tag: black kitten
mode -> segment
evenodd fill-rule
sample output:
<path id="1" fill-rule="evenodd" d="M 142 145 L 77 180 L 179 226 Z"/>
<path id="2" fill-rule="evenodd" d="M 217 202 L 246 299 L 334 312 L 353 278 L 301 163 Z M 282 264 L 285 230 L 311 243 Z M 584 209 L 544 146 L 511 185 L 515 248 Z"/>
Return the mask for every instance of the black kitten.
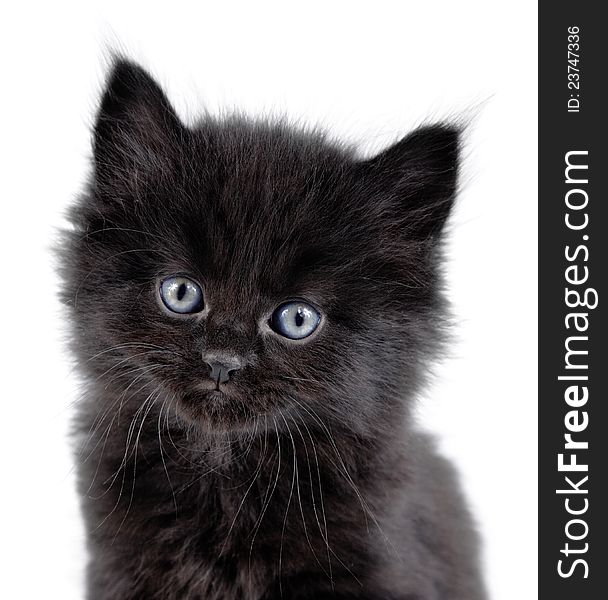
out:
<path id="1" fill-rule="evenodd" d="M 94 134 L 94 175 L 88 191 L 71 213 L 73 227 L 64 245 L 64 298 L 71 310 L 74 349 L 87 384 L 77 420 L 83 443 L 78 469 L 89 540 L 88 599 L 150 599 L 253 600 L 287 599 L 477 600 L 485 597 L 478 570 L 477 542 L 452 469 L 413 426 L 410 405 L 438 345 L 445 320 L 437 268 L 438 244 L 455 194 L 459 142 L 457 129 L 443 125 L 422 128 L 368 161 L 316 132 L 296 131 L 282 123 L 206 119 L 190 129 L 181 123 L 157 84 L 141 68 L 120 60 L 114 67 L 102 101 Z"/>

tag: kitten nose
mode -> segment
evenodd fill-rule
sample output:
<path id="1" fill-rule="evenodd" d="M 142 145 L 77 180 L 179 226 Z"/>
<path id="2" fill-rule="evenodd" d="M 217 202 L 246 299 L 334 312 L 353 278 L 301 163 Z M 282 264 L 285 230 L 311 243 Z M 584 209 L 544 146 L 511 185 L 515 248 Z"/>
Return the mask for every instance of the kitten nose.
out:
<path id="1" fill-rule="evenodd" d="M 230 377 L 230 373 L 241 368 L 242 362 L 238 357 L 234 356 L 221 355 L 210 353 L 203 353 L 203 360 L 210 368 L 210 377 L 217 385 L 227 383 Z"/>

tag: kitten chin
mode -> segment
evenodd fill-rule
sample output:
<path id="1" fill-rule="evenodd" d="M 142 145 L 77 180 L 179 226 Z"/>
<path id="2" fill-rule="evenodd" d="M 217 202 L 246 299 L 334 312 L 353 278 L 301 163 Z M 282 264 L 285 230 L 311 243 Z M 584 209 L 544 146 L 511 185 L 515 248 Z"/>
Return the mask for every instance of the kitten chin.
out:
<path id="1" fill-rule="evenodd" d="M 88 538 L 87 597 L 91 600 L 149 599 L 266 600 L 279 599 L 484 600 L 485 594 L 478 563 L 478 540 L 454 471 L 416 427 L 411 416 L 413 402 L 445 340 L 449 323 L 441 283 L 443 229 L 456 193 L 460 131 L 452 124 L 420 127 L 371 159 L 315 130 L 239 117 L 205 118 L 189 128 L 181 122 L 158 84 L 140 66 L 118 59 L 109 77 L 95 125 L 92 181 L 70 212 L 72 226 L 61 248 L 64 299 L 72 328 L 71 346 L 86 384 L 74 425 L 83 446 L 76 457 Z"/>
<path id="2" fill-rule="evenodd" d="M 201 432 L 210 433 L 218 432 L 223 433 L 247 434 L 258 426 L 264 415 L 257 414 L 246 409 L 247 404 L 234 391 L 223 387 L 220 391 L 213 388 L 209 389 L 209 383 L 203 381 L 191 392 L 182 395 L 176 401 L 176 413 L 192 427 L 199 428 Z M 211 386 L 215 385 L 212 381 Z"/>

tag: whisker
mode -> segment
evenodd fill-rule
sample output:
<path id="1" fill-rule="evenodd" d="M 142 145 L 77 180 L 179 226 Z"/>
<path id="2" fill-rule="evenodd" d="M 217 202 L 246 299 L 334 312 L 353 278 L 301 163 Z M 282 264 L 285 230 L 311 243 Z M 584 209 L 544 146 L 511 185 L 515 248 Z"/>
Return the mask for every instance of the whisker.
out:
<path id="1" fill-rule="evenodd" d="M 324 532 L 318 515 L 314 490 L 313 483 L 313 478 L 309 455 L 307 445 L 299 426 L 293 417 L 290 417 L 294 424 L 302 440 L 308 467 L 310 487 L 313 510 L 314 515 L 322 538 L 325 543 L 327 549 L 328 567 L 328 574 L 333 591 L 334 585 L 330 553 L 330 546 L 328 541 L 327 524 L 326 519 L 324 522 L 325 526 L 325 530 Z M 312 437 L 304 421 L 300 418 L 305 428 L 307 428 L 309 437 L 316 456 L 316 451 Z M 319 493 L 321 501 L 321 505 L 323 506 L 321 482 L 319 472 Z M 325 520 L 325 514 L 323 509 L 323 516 Z"/>
<path id="2" fill-rule="evenodd" d="M 271 490 L 270 487 L 270 479 L 262 505 L 262 508 L 254 526 L 252 540 L 251 540 L 249 556 L 249 564 L 251 564 L 251 558 L 253 550 L 254 542 L 266 512 L 268 508 L 278 484 L 281 468 L 281 449 L 280 438 L 276 422 L 273 416 L 274 428 L 277 441 L 277 457 L 275 461 L 277 464 L 277 470 Z"/>
<path id="3" fill-rule="evenodd" d="M 159 396 L 157 392 L 153 398 L 151 394 L 146 401 L 149 404 L 142 417 L 137 436 L 136 437 L 134 445 L 134 456 L 131 492 L 128 505 L 123 518 L 114 536 L 113 540 L 114 542 L 128 516 L 133 502 L 136 482 L 137 459 L 138 453 L 139 442 L 145 420 L 150 412 Z"/>
<path id="4" fill-rule="evenodd" d="M 295 483 L 295 477 L 296 473 L 294 468 L 294 471 L 292 477 L 291 487 L 289 492 L 288 501 L 283 522 L 281 537 L 278 566 L 279 574 L 279 582 L 280 594 L 283 598 L 282 575 L 282 568 L 283 550 L 284 538 L 289 510 L 293 494 Z M 276 420 L 273 416 L 273 420 L 275 423 L 275 429 L 276 427 Z"/>
<path id="5" fill-rule="evenodd" d="M 161 422 L 163 410 L 166 406 L 167 402 L 167 399 L 165 399 L 162 404 L 159 411 L 157 423 L 158 438 L 159 444 L 159 449 L 161 458 L 163 465 L 164 470 L 171 490 L 175 509 L 176 519 L 178 512 L 176 496 L 171 480 L 167 466 L 164 456 L 164 451 L 161 433 Z"/>
<path id="6" fill-rule="evenodd" d="M 315 419 L 324 431 L 338 460 L 341 467 L 337 472 L 341 472 L 357 496 L 362 507 L 364 515 L 369 515 L 381 534 L 385 542 L 393 551 L 397 557 L 401 557 L 394 546 L 394 545 L 385 533 L 378 520 L 368 504 L 363 497 L 358 487 L 353 480 L 339 451 L 336 443 L 331 432 L 316 412 L 312 407 L 307 407 L 297 400 L 296 398 L 292 397 L 292 400 L 306 412 Z M 367 525 L 368 529 L 369 532 L 369 525 Z"/>
<path id="7" fill-rule="evenodd" d="M 261 456 L 251 482 L 246 491 L 240 503 L 221 547 L 219 552 L 220 556 L 223 554 L 226 544 L 234 527 L 238 517 L 241 511 L 247 497 L 250 491 L 255 484 L 263 463 L 265 456 Z"/>
<path id="8" fill-rule="evenodd" d="M 296 480 L 296 490 L 304 532 L 308 545 L 319 567 L 327 577 L 329 575 L 319 560 L 310 540 L 306 523 L 301 496 L 299 482 L 299 473 L 296 444 L 293 435 L 285 417 L 279 408 L 279 414 L 283 420 L 284 423 L 290 437 L 293 451 L 293 468 Z"/>

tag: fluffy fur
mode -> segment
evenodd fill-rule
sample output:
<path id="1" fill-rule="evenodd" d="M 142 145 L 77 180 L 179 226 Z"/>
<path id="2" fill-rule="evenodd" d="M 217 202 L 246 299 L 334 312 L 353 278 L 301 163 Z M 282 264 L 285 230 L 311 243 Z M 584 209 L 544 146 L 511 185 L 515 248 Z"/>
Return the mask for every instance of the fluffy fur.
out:
<path id="1" fill-rule="evenodd" d="M 159 86 L 140 67 L 118 60 L 109 78 L 94 131 L 94 173 L 88 189 L 71 212 L 72 230 L 66 234 L 62 252 L 65 299 L 73 326 L 72 345 L 85 381 L 77 419 L 79 482 L 89 539 L 88 599 L 314 600 L 480 600 L 485 597 L 478 571 L 477 542 L 451 467 L 412 425 L 411 404 L 441 341 L 445 319 L 437 266 L 442 229 L 456 190 L 459 135 L 456 128 L 443 124 L 419 129 L 370 160 L 314 131 L 295 130 L 284 123 L 255 122 L 241 118 L 206 119 L 189 128 L 182 125 Z M 283 300 L 304 298 L 321 310 L 322 326 L 309 338 L 295 343 L 277 335 L 266 326 L 270 314 Z M 203 316 L 171 316 L 159 301 L 159 280 L 171 274 L 186 274 L 202 284 L 206 308 Z M 200 387 L 210 374 L 200 355 L 205 349 L 237 355 L 244 364 L 218 392 Z"/>

